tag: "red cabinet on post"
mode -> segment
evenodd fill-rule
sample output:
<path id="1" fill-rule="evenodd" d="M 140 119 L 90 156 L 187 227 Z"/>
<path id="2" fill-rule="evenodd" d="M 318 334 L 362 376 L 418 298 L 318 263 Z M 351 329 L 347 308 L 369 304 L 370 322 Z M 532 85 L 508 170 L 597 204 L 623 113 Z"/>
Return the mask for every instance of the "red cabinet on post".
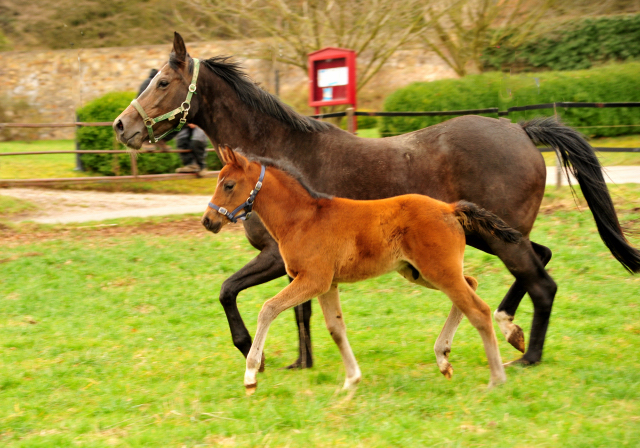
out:
<path id="1" fill-rule="evenodd" d="M 345 104 L 351 105 L 356 110 L 356 51 L 340 48 L 328 47 L 308 54 L 308 70 L 310 79 L 309 100 L 309 105 L 315 108 L 316 114 L 320 114 L 320 107 Z M 354 115 L 354 131 L 356 119 Z"/>

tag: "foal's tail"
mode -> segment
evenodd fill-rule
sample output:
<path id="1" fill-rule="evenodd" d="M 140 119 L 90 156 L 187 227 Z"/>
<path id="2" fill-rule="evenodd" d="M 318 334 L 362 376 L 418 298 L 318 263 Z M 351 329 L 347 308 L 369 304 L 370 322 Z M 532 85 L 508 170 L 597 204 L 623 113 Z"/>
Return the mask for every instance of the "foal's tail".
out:
<path id="1" fill-rule="evenodd" d="M 543 144 L 556 150 L 560 157 L 567 173 L 571 173 L 577 180 L 594 218 L 600 236 L 613 255 L 628 271 L 636 273 L 640 272 L 640 251 L 632 247 L 626 239 L 619 222 L 607 187 L 603 175 L 602 168 L 594 150 L 579 132 L 558 122 L 554 117 L 548 117 L 520 123 L 523 129 L 535 144 Z"/>
<path id="2" fill-rule="evenodd" d="M 455 204 L 454 214 L 466 233 L 474 233 L 487 237 L 496 238 L 507 243 L 517 243 L 522 239 L 522 234 L 518 231 L 512 228 L 496 215 L 480 207 L 473 203 L 465 201 L 460 201 Z"/>

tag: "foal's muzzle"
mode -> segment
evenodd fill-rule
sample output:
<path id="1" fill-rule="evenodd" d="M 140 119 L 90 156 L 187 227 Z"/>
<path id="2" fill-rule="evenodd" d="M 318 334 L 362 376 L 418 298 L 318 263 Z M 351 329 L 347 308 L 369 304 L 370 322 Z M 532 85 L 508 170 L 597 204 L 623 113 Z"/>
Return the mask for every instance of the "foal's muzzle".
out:
<path id="1" fill-rule="evenodd" d="M 214 233 L 218 233 L 221 230 L 222 226 L 222 221 L 219 221 L 215 222 L 206 216 L 202 218 L 201 222 L 206 229 Z"/>

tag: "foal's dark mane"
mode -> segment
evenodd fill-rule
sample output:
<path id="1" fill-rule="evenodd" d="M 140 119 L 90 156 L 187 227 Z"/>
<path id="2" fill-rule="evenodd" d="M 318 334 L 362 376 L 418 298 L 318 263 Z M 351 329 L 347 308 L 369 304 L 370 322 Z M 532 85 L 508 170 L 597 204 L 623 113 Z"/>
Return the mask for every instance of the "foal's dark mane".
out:
<path id="1" fill-rule="evenodd" d="M 230 56 L 218 56 L 208 59 L 202 60 L 201 63 L 226 82 L 236 93 L 241 101 L 253 109 L 268 115 L 287 125 L 297 131 L 308 133 L 324 132 L 334 126 L 300 114 L 271 94 L 265 91 L 252 81 L 237 62 L 229 61 Z M 172 53 L 169 63 L 175 64 Z"/>
<path id="2" fill-rule="evenodd" d="M 256 162 L 266 166 L 267 167 L 272 167 L 281 171 L 291 177 L 301 185 L 309 194 L 314 199 L 332 199 L 333 196 L 318 192 L 309 186 L 306 179 L 295 166 L 285 159 L 276 160 L 269 158 L 252 155 L 247 155 L 239 150 L 233 150 L 236 152 L 244 156 L 251 162 Z"/>

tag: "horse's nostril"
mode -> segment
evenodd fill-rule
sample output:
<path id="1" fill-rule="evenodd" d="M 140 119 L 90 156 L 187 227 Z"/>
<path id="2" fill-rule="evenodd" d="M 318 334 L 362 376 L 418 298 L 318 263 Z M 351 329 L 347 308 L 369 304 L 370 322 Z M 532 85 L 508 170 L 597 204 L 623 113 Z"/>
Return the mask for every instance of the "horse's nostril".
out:
<path id="1" fill-rule="evenodd" d="M 122 122 L 123 121 L 119 120 L 118 121 L 116 124 L 116 129 L 119 131 L 123 131 L 124 127 Z"/>
<path id="2" fill-rule="evenodd" d="M 202 223 L 204 227 L 208 229 L 209 227 L 210 222 L 208 218 L 206 217 L 202 219 Z"/>

